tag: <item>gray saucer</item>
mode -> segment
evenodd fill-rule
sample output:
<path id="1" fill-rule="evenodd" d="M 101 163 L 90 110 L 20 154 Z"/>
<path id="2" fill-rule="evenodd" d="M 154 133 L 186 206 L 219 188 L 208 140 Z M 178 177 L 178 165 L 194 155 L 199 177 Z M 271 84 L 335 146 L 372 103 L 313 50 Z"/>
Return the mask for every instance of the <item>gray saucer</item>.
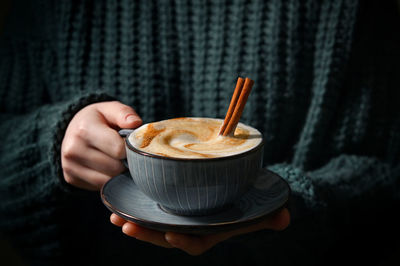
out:
<path id="1" fill-rule="evenodd" d="M 103 187 L 101 191 L 101 197 L 102 201 L 108 209 L 127 220 L 131 221 L 145 227 L 160 231 L 169 231 L 192 234 L 207 234 L 230 230 L 254 223 L 260 220 L 282 208 L 287 202 L 289 197 L 290 191 L 289 185 L 278 175 L 268 170 L 262 169 L 259 174 L 256 184 L 252 188 L 230 207 L 216 214 L 204 216 L 184 216 L 172 214 L 165 211 L 160 208 L 157 203 L 150 199 L 140 191 L 132 180 L 128 172 L 115 177 L 108 181 Z"/>

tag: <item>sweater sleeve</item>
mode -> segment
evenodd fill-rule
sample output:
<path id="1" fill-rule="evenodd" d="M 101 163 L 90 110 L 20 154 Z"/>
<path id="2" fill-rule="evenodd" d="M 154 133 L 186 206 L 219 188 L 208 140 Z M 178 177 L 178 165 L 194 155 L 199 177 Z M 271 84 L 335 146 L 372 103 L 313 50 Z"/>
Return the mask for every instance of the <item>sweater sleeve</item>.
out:
<path id="1" fill-rule="evenodd" d="M 69 193 L 60 193 L 74 190 L 71 186 L 64 182 L 62 176 L 60 153 L 61 143 L 66 129 L 74 114 L 84 107 L 94 102 L 113 100 L 110 96 L 99 92 L 85 95 L 77 95 L 69 100 L 54 104 L 43 105 L 29 113 L 19 115 L 4 112 L 0 114 L 0 201 L 0 229 L 11 234 L 22 234 L 25 239 L 43 237 L 41 234 L 34 236 L 38 231 L 27 232 L 28 228 L 27 223 L 34 228 L 34 224 L 43 223 L 43 231 L 46 231 L 46 220 L 51 227 L 49 220 L 57 206 L 55 202 L 59 202 L 60 197 Z"/>
<path id="2" fill-rule="evenodd" d="M 292 205 L 295 211 L 296 216 L 302 216 L 296 210 L 302 207 L 311 210 L 316 210 L 330 206 L 337 206 L 354 201 L 363 200 L 367 200 L 373 197 L 388 196 L 394 199 L 399 199 L 400 168 L 400 164 L 391 164 L 372 157 L 349 155 L 341 155 L 332 159 L 325 165 L 317 169 L 307 172 L 288 164 L 277 164 L 267 167 L 282 176 L 289 184 L 291 188 L 293 196 L 297 199 Z"/>
<path id="3" fill-rule="evenodd" d="M 384 254 L 388 254 L 388 250 L 394 247 L 398 240 L 398 219 L 396 214 L 399 204 L 399 164 L 392 164 L 370 157 L 344 154 L 333 158 L 320 168 L 309 171 L 305 171 L 288 163 L 281 163 L 267 166 L 267 168 L 283 177 L 289 184 L 291 188 L 291 195 L 288 206 L 291 214 L 291 225 L 282 232 L 273 232 L 266 230 L 244 235 L 239 241 L 244 239 L 242 250 L 251 254 L 256 258 L 260 258 L 260 265 L 265 264 L 265 256 L 258 255 L 268 252 L 268 260 L 274 265 L 320 265 L 322 260 L 330 265 L 338 265 L 343 264 L 343 259 L 353 265 L 370 265 L 372 261 L 381 261 Z"/>

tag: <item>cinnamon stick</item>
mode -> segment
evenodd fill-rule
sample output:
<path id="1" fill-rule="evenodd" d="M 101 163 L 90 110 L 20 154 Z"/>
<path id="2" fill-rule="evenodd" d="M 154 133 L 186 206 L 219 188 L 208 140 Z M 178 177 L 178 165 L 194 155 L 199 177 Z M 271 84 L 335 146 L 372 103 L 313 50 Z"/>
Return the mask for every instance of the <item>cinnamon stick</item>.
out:
<path id="1" fill-rule="evenodd" d="M 240 93 L 240 95 L 235 106 L 233 113 L 229 120 L 228 124 L 224 130 L 223 134 L 221 135 L 226 136 L 231 134 L 233 135 L 242 114 L 249 95 L 254 84 L 254 81 L 248 78 L 246 78 L 244 83 L 243 88 Z"/>
<path id="2" fill-rule="evenodd" d="M 239 77 L 237 80 L 236 86 L 230 102 L 230 104 L 227 112 L 222 126 L 220 129 L 219 135 L 222 135 L 224 132 L 231 118 L 235 108 L 237 104 L 238 99 L 240 95 L 245 81 L 243 78 Z"/>

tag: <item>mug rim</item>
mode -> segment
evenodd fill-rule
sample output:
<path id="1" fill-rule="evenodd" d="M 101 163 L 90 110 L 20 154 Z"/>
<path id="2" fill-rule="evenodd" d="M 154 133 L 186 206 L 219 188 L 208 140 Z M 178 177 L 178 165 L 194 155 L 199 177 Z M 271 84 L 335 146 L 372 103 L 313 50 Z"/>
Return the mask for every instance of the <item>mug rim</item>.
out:
<path id="1" fill-rule="evenodd" d="M 209 161 L 217 161 L 235 159 L 235 158 L 244 156 L 248 154 L 253 153 L 257 151 L 262 148 L 263 148 L 265 142 L 264 139 L 263 135 L 260 131 L 261 137 L 261 142 L 253 148 L 242 153 L 220 157 L 204 158 L 191 158 L 173 157 L 169 157 L 150 153 L 140 150 L 136 148 L 130 143 L 129 138 L 133 131 L 125 137 L 125 142 L 127 147 L 132 151 L 136 153 L 144 156 L 149 157 L 165 160 L 182 161 L 202 161 L 200 162 Z"/>

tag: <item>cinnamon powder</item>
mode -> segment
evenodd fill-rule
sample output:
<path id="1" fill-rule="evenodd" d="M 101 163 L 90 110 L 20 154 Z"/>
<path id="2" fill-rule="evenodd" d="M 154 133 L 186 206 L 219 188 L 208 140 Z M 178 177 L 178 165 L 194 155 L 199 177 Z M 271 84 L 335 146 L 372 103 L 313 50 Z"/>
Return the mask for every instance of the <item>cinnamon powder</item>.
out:
<path id="1" fill-rule="evenodd" d="M 153 128 L 155 127 L 151 124 L 149 124 L 146 129 L 146 131 L 143 135 L 143 139 L 140 148 L 144 148 L 147 147 L 156 136 L 165 130 L 165 128 L 159 129 L 160 130 Z"/>

